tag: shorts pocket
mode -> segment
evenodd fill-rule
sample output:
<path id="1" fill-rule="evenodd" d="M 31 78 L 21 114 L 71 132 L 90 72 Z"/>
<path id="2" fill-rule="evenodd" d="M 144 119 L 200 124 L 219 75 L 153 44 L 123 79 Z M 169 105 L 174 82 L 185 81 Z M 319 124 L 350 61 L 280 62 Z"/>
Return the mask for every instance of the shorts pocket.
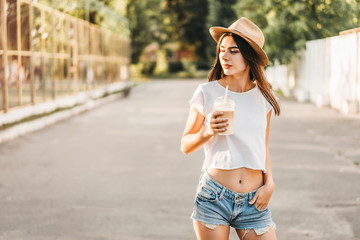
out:
<path id="1" fill-rule="evenodd" d="M 214 190 L 209 187 L 205 185 L 204 186 L 200 186 L 200 188 L 197 195 L 197 198 L 204 201 L 213 202 L 217 200 L 217 194 Z"/>
<path id="2" fill-rule="evenodd" d="M 255 204 L 255 202 L 253 205 L 255 209 L 259 212 L 264 212 L 269 208 L 267 207 L 263 210 L 258 209 Z"/>

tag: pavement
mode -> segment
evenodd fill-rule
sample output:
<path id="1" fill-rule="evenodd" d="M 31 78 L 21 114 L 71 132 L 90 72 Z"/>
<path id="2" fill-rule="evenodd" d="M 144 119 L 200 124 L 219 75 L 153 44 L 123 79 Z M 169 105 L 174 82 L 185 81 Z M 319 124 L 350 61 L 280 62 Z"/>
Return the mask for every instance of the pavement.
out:
<path id="1" fill-rule="evenodd" d="M 128 98 L 121 98 L 95 109 L 57 123 L 48 127 L 0 145 L 0 240 L 46 240 L 50 239 L 67 240 L 181 240 L 196 239 L 190 217 L 203 158 L 203 149 L 186 156 L 180 150 L 180 141 L 189 109 L 188 102 L 198 84 L 207 80 L 160 80 L 142 84 L 134 89 Z M 320 109 L 309 103 L 303 104 L 281 98 L 282 111 L 280 117 L 271 117 L 270 148 L 274 178 L 276 186 L 270 205 L 273 218 L 277 225 L 277 236 L 279 240 L 360 240 L 360 115 L 345 116 L 332 109 L 326 108 Z M 235 232 L 231 230 L 230 239 L 237 239 Z"/>

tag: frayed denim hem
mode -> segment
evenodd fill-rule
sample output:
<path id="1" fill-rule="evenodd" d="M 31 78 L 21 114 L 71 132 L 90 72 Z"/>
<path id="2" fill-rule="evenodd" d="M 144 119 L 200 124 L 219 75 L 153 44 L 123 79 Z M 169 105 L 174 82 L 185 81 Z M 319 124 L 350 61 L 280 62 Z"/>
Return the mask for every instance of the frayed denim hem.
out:
<path id="1" fill-rule="evenodd" d="M 263 234 L 267 232 L 272 229 L 276 230 L 276 224 L 274 223 L 271 224 L 263 228 L 255 229 L 252 228 L 248 229 L 242 229 L 245 230 L 245 231 L 242 237 L 241 236 L 241 240 L 242 238 L 243 240 L 247 233 L 248 233 L 252 230 L 256 231 L 255 232 L 258 236 Z"/>

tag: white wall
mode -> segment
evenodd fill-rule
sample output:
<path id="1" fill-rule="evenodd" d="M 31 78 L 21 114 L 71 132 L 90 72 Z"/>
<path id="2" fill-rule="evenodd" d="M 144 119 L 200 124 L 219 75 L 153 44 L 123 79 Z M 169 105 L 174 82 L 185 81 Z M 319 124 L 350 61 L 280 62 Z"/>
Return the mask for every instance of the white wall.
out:
<path id="1" fill-rule="evenodd" d="M 320 107 L 328 106 L 336 109 L 345 114 L 350 113 L 360 113 L 360 33 L 353 33 L 351 34 L 306 42 L 306 50 L 301 52 L 287 65 L 277 65 L 267 68 L 266 75 L 269 81 L 273 86 L 274 89 L 281 89 L 285 96 L 290 97 L 295 97 L 299 102 L 309 101 Z"/>

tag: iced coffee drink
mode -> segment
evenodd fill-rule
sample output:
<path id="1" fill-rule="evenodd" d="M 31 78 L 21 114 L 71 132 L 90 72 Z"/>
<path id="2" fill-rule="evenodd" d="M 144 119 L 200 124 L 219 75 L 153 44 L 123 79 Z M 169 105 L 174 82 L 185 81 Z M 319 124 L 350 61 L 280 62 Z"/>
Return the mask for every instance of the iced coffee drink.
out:
<path id="1" fill-rule="evenodd" d="M 228 129 L 224 132 L 220 132 L 217 134 L 222 135 L 232 135 L 234 132 L 234 115 L 235 103 L 233 100 L 228 97 L 224 98 L 224 96 L 222 96 L 217 98 L 216 97 L 214 104 L 215 111 L 219 111 L 224 113 L 223 114 L 222 116 L 217 116 L 220 118 L 227 118 L 228 120 L 228 122 L 226 123 L 230 124 L 226 127 Z"/>

